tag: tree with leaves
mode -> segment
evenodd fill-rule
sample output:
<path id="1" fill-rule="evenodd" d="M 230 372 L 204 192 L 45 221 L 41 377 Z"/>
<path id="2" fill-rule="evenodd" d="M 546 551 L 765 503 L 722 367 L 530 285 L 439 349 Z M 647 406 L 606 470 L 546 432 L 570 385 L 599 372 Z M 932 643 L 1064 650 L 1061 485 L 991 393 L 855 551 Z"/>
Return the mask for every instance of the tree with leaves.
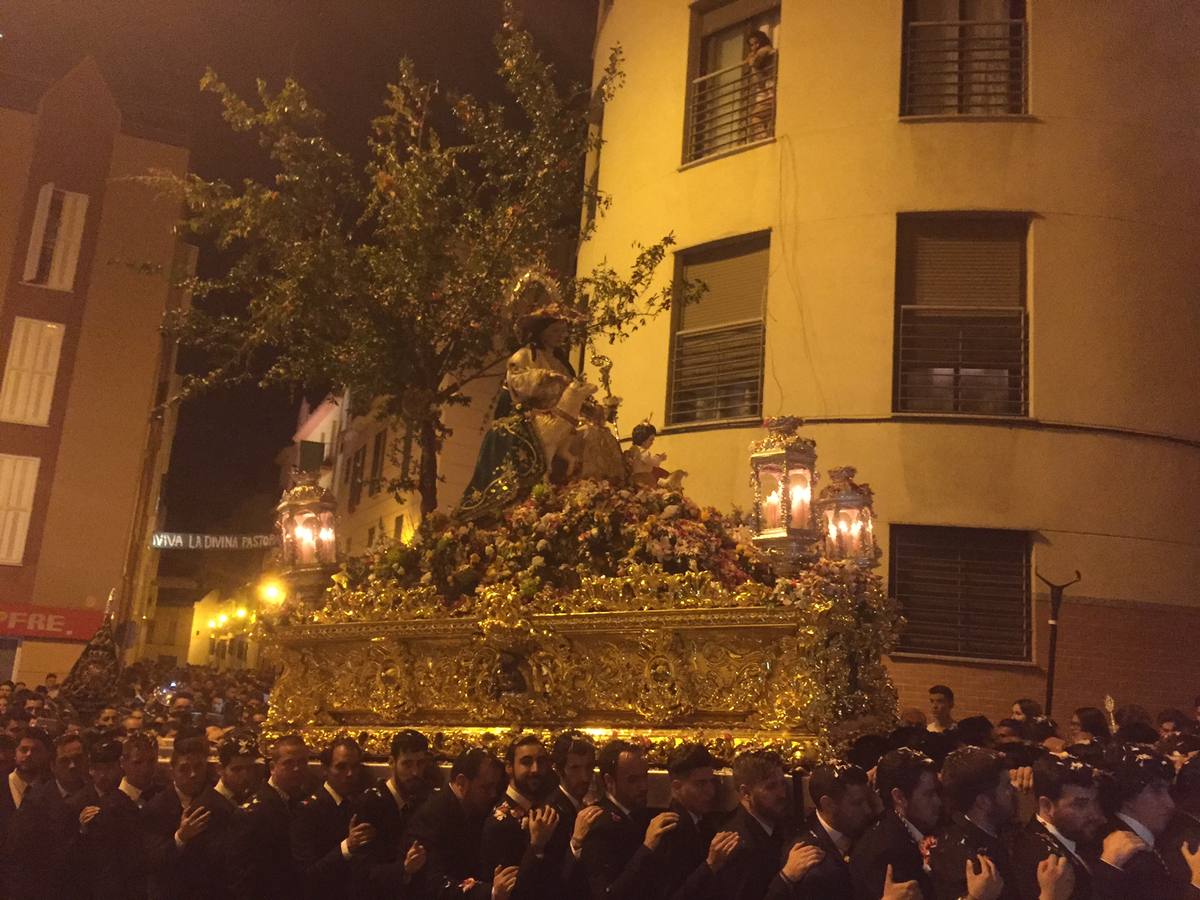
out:
<path id="1" fill-rule="evenodd" d="M 404 470 L 388 485 L 395 492 L 419 490 L 423 515 L 438 507 L 438 451 L 449 435 L 443 415 L 448 406 L 469 403 L 464 391 L 513 349 L 502 340 L 521 311 L 512 286 L 520 273 L 547 261 L 550 251 L 589 239 L 595 219 L 580 223 L 584 203 L 603 211 L 609 201 L 583 179 L 583 162 L 601 143 L 592 121 L 620 84 L 620 50 L 615 48 L 595 89 L 557 86 L 555 69 L 543 59 L 506 1 L 502 26 L 494 41 L 507 102 L 486 104 L 421 80 L 410 62 L 403 60 L 368 140 L 369 161 L 363 166 L 323 134 L 324 117 L 292 79 L 274 93 L 260 80 L 257 103 L 246 102 L 209 71 L 201 86 L 221 98 L 224 119 L 234 131 L 254 133 L 276 169 L 273 184 L 248 180 L 238 187 L 196 176 L 152 178 L 183 195 L 183 231 L 212 248 L 221 264 L 219 274 L 187 281 L 196 303 L 167 321 L 168 332 L 207 361 L 203 371 L 185 377 L 181 397 L 221 385 L 245 382 L 347 389 L 357 414 L 368 410 L 397 423 L 419 451 L 413 472 Z M 626 273 L 604 262 L 590 272 L 559 276 L 564 299 L 587 314 L 588 324 L 576 340 L 618 340 L 670 306 L 673 286 L 654 287 L 654 276 L 674 241 L 670 233 L 649 244 L 636 244 Z"/>

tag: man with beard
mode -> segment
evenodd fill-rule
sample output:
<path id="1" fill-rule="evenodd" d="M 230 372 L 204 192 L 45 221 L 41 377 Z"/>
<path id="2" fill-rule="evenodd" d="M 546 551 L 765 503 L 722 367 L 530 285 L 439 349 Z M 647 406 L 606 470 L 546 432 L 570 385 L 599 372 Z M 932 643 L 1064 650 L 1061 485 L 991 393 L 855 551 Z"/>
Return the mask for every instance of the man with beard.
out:
<path id="1" fill-rule="evenodd" d="M 701 900 L 716 896 L 718 874 L 738 846 L 737 832 L 727 831 L 717 832 L 710 821 L 717 795 L 715 769 L 722 764 L 701 744 L 681 744 L 668 761 L 671 796 L 669 811 L 677 815 L 677 826 L 664 835 L 656 858 L 657 895 L 664 900 Z"/>
<path id="2" fill-rule="evenodd" d="M 655 853 L 664 835 L 678 825 L 678 814 L 670 812 L 659 813 L 645 825 L 648 784 L 648 767 L 640 751 L 627 741 L 616 739 L 607 743 L 598 754 L 598 768 L 606 793 L 597 805 L 604 811 L 591 828 L 582 846 L 582 857 L 591 896 L 595 900 L 643 900 L 646 896 L 646 885 L 652 883 Z"/>
<path id="3" fill-rule="evenodd" d="M 430 786 L 426 776 L 430 761 L 428 740 L 417 731 L 406 729 L 398 732 L 393 736 L 390 747 L 389 774 L 385 781 L 374 785 L 363 793 L 357 801 L 358 821 L 370 824 L 375 830 L 375 838 L 367 846 L 361 860 L 362 876 L 367 877 L 372 866 L 394 862 L 399 854 L 400 842 L 408 823 L 416 809 L 430 794 Z"/>
<path id="4" fill-rule="evenodd" d="M 719 874 L 719 896 L 725 900 L 762 900 L 773 882 L 779 875 L 785 849 L 792 846 L 793 829 L 788 817 L 790 804 L 787 783 L 782 760 L 777 753 L 753 750 L 740 753 L 733 762 L 733 785 L 738 795 L 738 804 L 725 827 L 737 833 L 738 850 Z M 811 851 L 806 851 L 805 857 L 816 857 Z"/>
<path id="5" fill-rule="evenodd" d="M 942 786 L 952 807 L 952 821 L 939 835 L 929 858 L 937 900 L 955 900 L 965 897 L 975 900 L 1017 900 L 1018 895 L 1003 831 L 1010 825 L 1015 811 L 1016 794 L 1005 758 L 999 752 L 973 745 L 951 752 L 944 762 L 941 775 Z"/>
<path id="6" fill-rule="evenodd" d="M 43 730 L 26 728 L 22 725 L 13 735 L 16 745 L 14 753 L 14 766 L 8 773 L 4 784 L 0 789 L 0 851 L 4 847 L 14 818 L 30 788 L 46 778 L 51 756 L 50 738 Z"/>
<path id="7" fill-rule="evenodd" d="M 1182 854 L 1189 867 L 1188 880 L 1175 880 L 1157 845 L 1158 838 L 1167 830 L 1175 810 L 1170 790 L 1175 772 L 1169 760 L 1149 746 L 1130 744 L 1115 748 L 1111 764 L 1119 807 L 1112 830 L 1106 838 L 1101 858 L 1104 865 L 1097 867 L 1092 896 L 1106 900 L 1118 900 L 1135 896 L 1142 900 L 1200 900 L 1200 850 L 1184 849 Z"/>
<path id="8" fill-rule="evenodd" d="M 1012 853 L 1013 872 L 1019 896 L 1024 900 L 1064 896 L 1073 900 L 1088 900 L 1091 896 L 1092 871 L 1100 863 L 1088 849 L 1102 834 L 1106 822 L 1099 801 L 1099 787 L 1094 770 L 1080 760 L 1047 756 L 1035 761 L 1033 768 L 1033 783 L 1038 810 L 1035 816 L 1015 837 Z M 1039 878 L 1039 868 L 1050 858 L 1065 859 L 1067 864 L 1063 884 L 1071 887 L 1047 896 Z"/>
<path id="9" fill-rule="evenodd" d="M 779 877 L 772 883 L 767 895 L 768 900 L 854 900 L 848 859 L 854 844 L 875 819 L 875 799 L 866 772 L 850 763 L 836 762 L 816 767 L 810 776 L 808 788 L 814 811 L 805 822 L 805 830 L 798 835 Z"/>
<path id="10" fill-rule="evenodd" d="M 877 768 L 876 783 L 886 808 L 879 820 L 864 835 L 852 851 L 850 866 L 855 895 L 858 900 L 879 900 L 890 882 L 900 888 L 901 895 L 916 896 L 915 889 L 927 900 L 935 896 L 924 858 L 929 844 L 927 837 L 937 826 L 942 811 L 936 767 L 932 759 L 910 748 L 900 748 L 884 755 Z"/>
<path id="11" fill-rule="evenodd" d="M 571 730 L 558 736 L 552 750 L 552 760 L 559 783 L 545 802 L 558 813 L 560 821 L 547 846 L 547 855 L 560 870 L 565 896 L 571 898 L 585 898 L 588 894 L 586 873 L 580 859 L 583 844 L 589 830 L 603 812 L 599 806 L 584 806 L 585 799 L 592 786 L 596 761 L 596 748 L 582 732 Z"/>
<path id="12" fill-rule="evenodd" d="M 461 753 L 453 762 L 447 787 L 437 789 L 412 817 L 402 843 L 406 853 L 423 850 L 427 859 L 414 882 L 414 891 L 424 898 L 484 898 L 490 895 L 496 900 L 507 898 L 517 877 L 517 868 L 512 866 L 493 873 L 491 886 L 476 881 L 475 875 L 480 869 L 479 857 L 480 839 L 484 821 L 496 800 L 502 773 L 500 762 L 487 751 L 476 748 Z"/>
<path id="13" fill-rule="evenodd" d="M 506 751 L 505 769 L 509 782 L 506 793 L 484 824 L 481 836 L 481 877 L 487 878 L 498 869 L 518 866 L 517 884 L 513 896 L 521 900 L 550 899 L 560 896 L 562 888 L 559 871 L 547 855 L 547 845 L 559 823 L 558 813 L 543 801 L 552 777 L 550 757 L 540 739 L 531 734 L 515 738 Z"/>
<path id="14" fill-rule="evenodd" d="M 250 874 L 253 884 L 252 896 L 261 900 L 295 900 L 303 895 L 303 883 L 296 869 L 291 853 L 290 834 L 292 817 L 302 801 L 309 760 L 309 751 L 302 737 L 292 734 L 280 737 L 272 744 L 269 755 L 269 777 L 243 806 L 248 819 L 249 843 L 255 848 Z"/>
<path id="15" fill-rule="evenodd" d="M 67 798 L 84 789 L 88 771 L 88 758 L 82 739 L 78 734 L 61 736 L 56 742 L 51 779 L 30 787 L 13 819 L 4 853 L 8 900 L 59 900 L 70 895 L 74 871 L 67 864 L 73 857 L 78 826 L 78 809 L 73 809 Z"/>

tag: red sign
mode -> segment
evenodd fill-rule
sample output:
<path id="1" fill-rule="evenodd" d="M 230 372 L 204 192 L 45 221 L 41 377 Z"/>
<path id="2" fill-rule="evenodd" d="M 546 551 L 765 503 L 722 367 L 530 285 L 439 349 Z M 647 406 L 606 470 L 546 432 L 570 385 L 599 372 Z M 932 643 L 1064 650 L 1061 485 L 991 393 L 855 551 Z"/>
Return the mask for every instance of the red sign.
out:
<path id="1" fill-rule="evenodd" d="M 104 614 L 103 609 L 65 608 L 26 604 L 7 604 L 0 604 L 0 637 L 44 638 L 65 640 L 88 641 L 103 622 Z"/>

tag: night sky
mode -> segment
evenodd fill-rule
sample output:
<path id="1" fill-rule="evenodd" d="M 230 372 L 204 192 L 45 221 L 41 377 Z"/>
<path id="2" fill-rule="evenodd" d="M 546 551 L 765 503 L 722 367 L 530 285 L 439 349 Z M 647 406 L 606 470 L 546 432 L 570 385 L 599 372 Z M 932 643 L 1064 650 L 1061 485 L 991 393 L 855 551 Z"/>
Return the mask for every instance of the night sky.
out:
<path id="1" fill-rule="evenodd" d="M 330 134 L 347 149 L 360 148 L 400 57 L 412 57 L 422 75 L 452 88 L 491 97 L 499 95 L 491 40 L 499 21 L 499 0 L 6 0 L 0 7 L 0 68 L 50 78 L 60 75 L 85 55 L 94 55 L 118 97 L 183 111 L 192 122 L 192 169 L 204 176 L 232 180 L 270 175 L 251 139 L 231 134 L 220 120 L 216 99 L 195 86 L 208 65 L 240 92 L 252 91 L 256 76 L 276 85 L 287 74 L 294 74 L 328 116 Z M 187 404 L 182 411 L 166 496 L 169 529 L 184 531 L 268 531 L 279 478 L 273 458 L 291 439 L 301 395 L 244 390 L 220 392 Z M 588 81 L 597 0 L 519 0 L 528 24 L 543 50 L 567 77 Z"/>

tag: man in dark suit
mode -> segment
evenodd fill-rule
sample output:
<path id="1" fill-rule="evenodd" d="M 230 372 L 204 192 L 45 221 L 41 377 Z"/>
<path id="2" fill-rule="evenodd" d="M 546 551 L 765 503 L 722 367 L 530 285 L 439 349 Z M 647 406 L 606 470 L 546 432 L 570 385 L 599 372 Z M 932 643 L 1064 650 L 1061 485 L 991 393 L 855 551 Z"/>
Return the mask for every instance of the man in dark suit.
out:
<path id="1" fill-rule="evenodd" d="M 719 897 L 731 900 L 762 900 L 775 881 L 781 877 L 781 863 L 788 848 L 793 845 L 794 828 L 789 819 L 790 801 L 787 782 L 781 758 L 771 751 L 746 751 L 736 757 L 733 764 L 733 785 L 738 797 L 738 805 L 724 827 L 737 833 L 738 849 L 719 874 Z"/>
<path id="2" fill-rule="evenodd" d="M 734 831 L 717 832 L 711 820 L 717 795 L 716 769 L 722 765 L 703 744 L 687 743 L 679 746 L 668 760 L 671 800 L 668 811 L 677 814 L 676 826 L 664 835 L 656 855 L 657 895 L 664 900 L 707 900 L 718 895 L 717 875 L 737 848 L 738 836 Z"/>
<path id="3" fill-rule="evenodd" d="M 1038 811 L 1032 820 L 1015 835 L 1011 858 L 1015 882 L 1020 900 L 1038 900 L 1044 890 L 1039 878 L 1039 869 L 1048 857 L 1064 858 L 1068 864 L 1064 878 L 1074 886 L 1068 896 L 1073 900 L 1086 900 L 1091 897 L 1092 870 L 1100 863 L 1087 849 L 1098 840 L 1105 827 L 1105 819 L 1099 801 L 1099 787 L 1093 768 L 1078 759 L 1046 756 L 1035 761 L 1033 768 L 1033 787 Z"/>
<path id="4" fill-rule="evenodd" d="M 522 900 L 554 900 L 562 895 L 561 870 L 547 853 L 548 842 L 559 826 L 559 817 L 554 808 L 542 803 L 552 780 L 550 756 L 539 737 L 529 734 L 517 737 L 506 750 L 505 769 L 509 783 L 506 792 L 482 826 L 479 877 L 489 879 L 496 870 L 518 866 L 517 884 L 513 896 Z"/>
<path id="5" fill-rule="evenodd" d="M 1135 896 L 1142 900 L 1200 900 L 1200 865 L 1193 875 L 1191 864 L 1187 879 L 1175 879 L 1159 848 L 1158 839 L 1166 830 L 1176 810 L 1169 790 L 1175 773 L 1171 761 L 1148 745 L 1128 744 L 1111 748 L 1111 758 L 1106 760 L 1111 768 L 1119 807 L 1110 834 L 1106 837 L 1101 858 L 1104 865 L 1097 867 L 1092 894 L 1098 900 L 1116 900 Z"/>
<path id="6" fill-rule="evenodd" d="M 836 762 L 816 767 L 809 778 L 808 791 L 815 810 L 807 819 L 804 830 L 798 834 L 779 878 L 772 882 L 767 900 L 853 900 L 849 862 L 850 852 L 856 840 L 870 827 L 875 817 L 875 800 L 866 772 L 848 763 Z M 806 847 L 817 852 L 802 855 L 798 849 Z"/>
<path id="7" fill-rule="evenodd" d="M 47 778 L 52 753 L 49 736 L 42 730 L 20 726 L 13 735 L 16 742 L 14 754 L 14 766 L 8 773 L 0 793 L 0 851 L 5 846 L 11 823 L 30 788 Z M 5 876 L 0 868 L 0 898 L 5 897 L 4 888 Z"/>
<path id="8" fill-rule="evenodd" d="M 476 748 L 462 753 L 453 761 L 447 786 L 439 789 L 413 814 L 401 846 L 412 849 L 415 843 L 425 854 L 425 862 L 414 882 L 414 891 L 427 898 L 488 897 L 493 888 L 485 882 L 477 883 L 476 874 L 480 870 L 479 851 L 483 822 L 496 801 L 502 774 L 501 763 L 487 751 Z M 516 867 L 502 872 L 504 884 L 515 881 Z"/>
<path id="9" fill-rule="evenodd" d="M 884 755 L 877 768 L 876 784 L 885 806 L 884 813 L 859 841 L 852 851 L 850 866 L 856 900 L 876 900 L 883 895 L 887 880 L 902 886 L 912 881 L 925 899 L 934 897 L 933 886 L 925 865 L 926 838 L 937 826 L 941 812 L 941 801 L 936 768 L 933 760 L 919 752 L 908 748 L 900 748 Z"/>
<path id="10" fill-rule="evenodd" d="M 95 896 L 97 875 L 105 866 L 103 855 L 105 850 L 97 838 L 94 826 L 101 811 L 100 805 L 104 798 L 116 793 L 122 777 L 120 761 L 122 750 L 120 742 L 114 739 L 102 740 L 92 746 L 89 753 L 89 765 L 90 783 L 68 798 L 72 821 L 77 824 L 78 834 L 75 838 L 75 849 L 71 862 L 72 872 L 70 876 L 80 897 L 91 898 Z"/>
<path id="11" fill-rule="evenodd" d="M 142 810 L 143 844 L 149 876 L 149 893 L 152 900 L 210 900 L 246 896 L 242 884 L 246 868 L 240 864 L 239 848 L 244 836 L 238 808 L 211 787 L 207 762 L 208 744 L 203 737 L 186 737 L 174 743 L 170 763 L 172 787 L 157 794 Z"/>
<path id="12" fill-rule="evenodd" d="M 120 777 L 115 791 L 102 792 L 95 805 L 97 811 L 89 816 L 86 826 L 86 845 L 89 849 L 89 883 L 93 900 L 121 900 L 146 897 L 147 860 L 145 856 L 140 820 L 142 808 L 161 790 L 154 780 L 158 753 L 157 741 L 151 734 L 139 733 L 127 737 L 120 749 Z"/>
<path id="13" fill-rule="evenodd" d="M 558 783 L 545 802 L 558 813 L 559 823 L 547 846 L 547 855 L 558 866 L 564 886 L 563 894 L 568 898 L 586 898 L 588 894 L 586 874 L 580 858 L 584 841 L 592 825 L 605 812 L 598 806 L 583 806 L 593 783 L 596 758 L 595 745 L 581 732 L 572 730 L 559 735 L 554 744 L 551 755 Z"/>
<path id="14" fill-rule="evenodd" d="M 294 862 L 304 884 L 306 896 L 317 898 L 348 898 L 351 894 L 351 858 L 363 852 L 376 835 L 373 826 L 359 821 L 354 809 L 354 798 L 362 779 L 362 753 L 357 741 L 348 737 L 334 739 L 320 754 L 325 777 L 323 784 L 314 796 L 302 804 L 291 820 L 291 843 Z"/>
<path id="15" fill-rule="evenodd" d="M 1191 876 L 1191 869 L 1184 851 L 1200 847 L 1200 755 L 1186 762 L 1176 775 L 1173 796 L 1176 806 L 1176 812 L 1160 841 L 1163 856 L 1176 882 L 1187 882 Z"/>
<path id="16" fill-rule="evenodd" d="M 967 746 L 950 753 L 943 764 L 941 775 L 942 788 L 952 808 L 951 821 L 939 834 L 929 860 L 937 900 L 958 900 L 963 897 L 997 900 L 1017 900 L 1018 895 L 1004 832 L 1012 821 L 1016 807 L 1016 793 L 1005 757 L 997 751 L 976 746 Z"/>
<path id="17" fill-rule="evenodd" d="M 391 741 L 388 778 L 364 791 L 357 801 L 358 820 L 375 828 L 375 837 L 366 847 L 363 853 L 352 860 L 356 883 L 363 894 L 386 892 L 389 886 L 385 883 L 375 886 L 376 881 L 392 879 L 391 864 L 403 859 L 408 848 L 401 848 L 401 841 L 411 816 L 431 792 L 427 776 L 430 760 L 428 740 L 416 730 L 404 729 L 394 735 Z"/>
<path id="18" fill-rule="evenodd" d="M 30 787 L 12 820 L 4 852 L 8 897 L 12 900 L 60 900 L 74 895 L 74 869 L 68 863 L 74 859 L 75 839 L 78 828 L 78 811 L 73 809 L 67 798 L 84 789 L 87 780 L 88 764 L 86 750 L 79 734 L 61 736 L 56 742 L 51 778 Z"/>
<path id="19" fill-rule="evenodd" d="M 295 900 L 303 895 L 303 884 L 292 857 L 290 840 L 291 822 L 302 801 L 310 753 L 302 737 L 293 734 L 281 737 L 272 744 L 269 755 L 269 777 L 243 806 L 247 816 L 249 844 L 254 848 L 249 876 L 253 885 L 253 895 L 264 900 Z"/>
<path id="20" fill-rule="evenodd" d="M 648 885 L 653 883 L 654 853 L 666 832 L 675 827 L 678 817 L 674 812 L 661 813 L 645 824 L 648 783 L 648 767 L 640 751 L 630 743 L 617 739 L 607 743 L 599 752 L 597 762 L 605 793 L 597 805 L 603 810 L 583 841 L 581 858 L 586 872 L 591 897 L 595 900 L 644 900 Z"/>

